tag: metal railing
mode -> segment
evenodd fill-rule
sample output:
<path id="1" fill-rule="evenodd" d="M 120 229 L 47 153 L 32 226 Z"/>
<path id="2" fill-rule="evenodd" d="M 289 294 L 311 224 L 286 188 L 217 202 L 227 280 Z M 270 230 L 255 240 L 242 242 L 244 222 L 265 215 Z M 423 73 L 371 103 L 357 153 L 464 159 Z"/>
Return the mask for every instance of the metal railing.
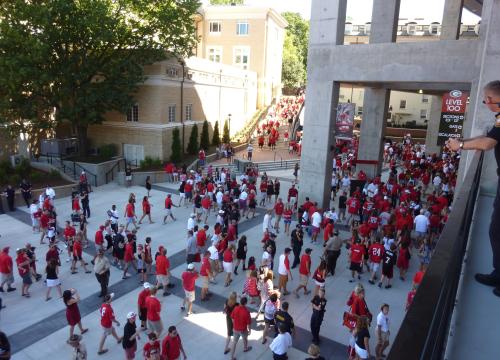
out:
<path id="1" fill-rule="evenodd" d="M 112 181 L 114 181 L 115 169 L 117 173 L 121 171 L 121 167 L 120 165 L 122 162 L 122 160 L 123 160 L 123 168 L 124 170 L 126 167 L 126 161 L 127 160 L 123 159 L 118 161 L 117 161 L 110 170 L 107 171 L 105 175 L 105 183 L 107 184 Z"/>
<path id="2" fill-rule="evenodd" d="M 419 287 L 414 299 L 402 323 L 387 359 L 392 360 L 414 360 L 442 360 L 445 350 L 450 322 L 453 313 L 462 265 L 470 230 L 476 199 L 478 194 L 483 158 L 483 153 L 478 151 L 475 155 L 453 203 L 453 209 L 450 215 L 437 244 L 431 261 L 423 280 Z"/>
<path id="3" fill-rule="evenodd" d="M 63 158 L 60 154 L 52 153 L 41 154 L 41 156 L 45 158 L 46 162 L 50 164 L 60 168 L 64 174 L 68 174 L 66 170 L 69 170 L 71 177 L 76 180 L 79 180 L 79 176 L 82 170 L 86 172 L 87 178 L 93 179 L 93 184 L 92 181 L 90 185 L 97 186 L 97 175 L 89 171 L 76 162 L 75 161 Z M 71 164 L 68 165 L 64 162 L 68 162 Z M 39 161 L 40 157 L 36 160 Z"/>

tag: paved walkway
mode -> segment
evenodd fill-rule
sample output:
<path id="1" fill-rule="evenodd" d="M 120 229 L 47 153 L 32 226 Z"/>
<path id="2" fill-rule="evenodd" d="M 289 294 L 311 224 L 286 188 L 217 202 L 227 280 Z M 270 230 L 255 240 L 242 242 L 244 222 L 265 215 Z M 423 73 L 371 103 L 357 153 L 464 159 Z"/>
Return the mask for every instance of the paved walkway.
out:
<path id="1" fill-rule="evenodd" d="M 225 288 L 219 276 L 217 285 L 211 285 L 212 300 L 202 303 L 196 300 L 195 307 L 196 314 L 186 319 L 179 310 L 182 294 L 179 278 L 185 266 L 184 258 L 186 220 L 192 209 L 175 207 L 174 212 L 179 221 L 161 225 L 165 192 L 173 193 L 174 202 L 178 200 L 176 184 L 155 184 L 150 200 L 153 206 L 152 213 L 155 224 L 143 224 L 138 234 L 139 243 L 143 242 L 146 235 L 152 237 L 154 251 L 160 244 L 168 248 L 175 285 L 173 295 L 161 299 L 163 305 L 162 316 L 165 328 L 172 324 L 178 327 L 189 358 L 224 359 L 225 319 L 221 311 L 224 300 L 231 290 L 241 293 L 245 277 L 243 271 L 235 277 L 230 288 Z M 65 342 L 68 336 L 64 305 L 54 292 L 52 301 L 44 302 L 45 288 L 43 282 L 34 283 L 31 290 L 32 298 L 21 298 L 19 276 L 15 273 L 17 292 L 1 294 L 6 308 L 0 312 L 0 329 L 8 334 L 13 346 L 14 359 L 70 358 L 71 349 Z M 327 279 L 327 313 L 321 330 L 322 338 L 321 348 L 324 356 L 329 359 L 345 359 L 345 346 L 348 341 L 348 334 L 341 324 L 346 301 L 354 286 L 348 282 L 350 274 L 347 268 L 347 258 L 345 250 L 340 258 L 336 275 Z M 86 274 L 82 271 L 75 275 L 71 275 L 63 253 L 61 272 L 63 289 L 72 287 L 77 288 L 81 296 L 80 308 L 83 325 L 91 330 L 83 337 L 91 359 L 97 358 L 97 343 L 101 334 L 98 311 L 101 299 L 97 297 L 98 284 L 93 274 Z M 32 234 L 27 212 L 25 208 L 0 216 L 1 243 L 10 245 L 12 250 L 23 245 L 28 241 L 37 246 L 38 272 L 43 273 L 46 245 L 38 245 L 38 234 Z M 90 198 L 92 216 L 89 220 L 89 239 L 93 240 L 93 234 L 106 216 L 106 211 L 112 204 L 116 204 L 121 213 L 130 192 L 134 192 L 140 200 L 145 193 L 145 189 L 137 186 L 126 189 L 113 183 L 95 189 Z M 388 302 L 391 306 L 391 317 L 394 335 L 404 315 L 404 304 L 410 283 L 396 280 L 392 290 L 384 290 L 368 285 L 366 278 L 362 281 L 367 289 L 368 304 L 375 315 L 381 303 Z M 123 281 L 121 271 L 116 268 L 111 268 L 110 289 L 117 295 L 112 304 L 118 319 L 123 325 L 127 311 L 136 311 L 136 301 L 140 286 L 136 276 Z M 299 330 L 294 340 L 294 347 L 289 353 L 290 359 L 303 359 L 310 340 L 309 323 L 311 313 L 310 298 L 302 296 L 298 299 L 293 296 L 286 296 L 292 314 Z M 255 219 L 242 221 L 239 232 L 249 239 L 248 256 L 261 257 L 262 208 Z M 240 344 L 236 356 L 240 359 L 271 359 L 272 355 L 267 346 L 260 344 L 262 324 L 258 322 L 249 340 L 254 350 L 244 354 Z M 70 198 L 62 198 L 55 201 L 60 223 L 70 216 Z M 109 337 L 106 344 L 110 351 L 101 359 L 123 359 L 123 350 Z M 317 266 L 322 250 L 321 245 L 311 245 L 307 239 L 305 245 L 313 248 L 313 267 Z M 289 244 L 289 237 L 280 232 L 277 240 L 278 254 Z M 91 246 L 83 256 L 88 262 L 95 252 Z M 298 275 L 296 271 L 290 285 L 291 290 L 297 286 Z M 283 182 L 283 194 L 287 193 L 290 182 Z M 146 340 L 145 334 L 138 343 L 141 349 Z M 212 216 L 208 224 L 213 225 L 215 221 Z M 346 238 L 349 234 L 342 231 L 341 235 Z M 375 346 L 375 336 L 372 336 L 372 346 Z M 412 270 L 417 267 L 413 263 Z"/>

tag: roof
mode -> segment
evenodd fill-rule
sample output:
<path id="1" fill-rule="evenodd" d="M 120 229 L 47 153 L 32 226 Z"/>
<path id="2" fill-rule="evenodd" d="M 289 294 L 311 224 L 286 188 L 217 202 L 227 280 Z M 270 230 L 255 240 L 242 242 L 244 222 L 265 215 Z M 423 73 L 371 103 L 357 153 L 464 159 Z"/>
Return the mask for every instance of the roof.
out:
<path id="1" fill-rule="evenodd" d="M 217 18 L 222 19 L 234 19 L 257 18 L 264 18 L 269 15 L 280 27 L 285 28 L 289 25 L 285 18 L 280 15 L 277 11 L 269 7 L 261 7 L 245 5 L 237 5 L 233 6 L 223 5 L 207 5 L 199 9 L 199 13 L 203 15 L 204 18 L 209 19 L 213 19 Z"/>

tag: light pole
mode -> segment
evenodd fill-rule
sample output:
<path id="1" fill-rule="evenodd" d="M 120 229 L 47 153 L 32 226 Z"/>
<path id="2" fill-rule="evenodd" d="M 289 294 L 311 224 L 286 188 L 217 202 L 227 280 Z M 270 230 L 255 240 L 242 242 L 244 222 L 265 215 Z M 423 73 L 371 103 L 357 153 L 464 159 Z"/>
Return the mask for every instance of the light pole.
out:
<path id="1" fill-rule="evenodd" d="M 182 67 L 182 76 L 180 92 L 180 118 L 182 126 L 182 154 L 186 153 L 185 152 L 185 134 L 184 113 L 184 98 L 183 94 L 185 78 L 185 61 L 182 59 L 178 59 L 179 63 Z"/>
<path id="2" fill-rule="evenodd" d="M 228 122 L 229 138 L 229 144 L 231 140 L 231 114 L 228 114 Z"/>

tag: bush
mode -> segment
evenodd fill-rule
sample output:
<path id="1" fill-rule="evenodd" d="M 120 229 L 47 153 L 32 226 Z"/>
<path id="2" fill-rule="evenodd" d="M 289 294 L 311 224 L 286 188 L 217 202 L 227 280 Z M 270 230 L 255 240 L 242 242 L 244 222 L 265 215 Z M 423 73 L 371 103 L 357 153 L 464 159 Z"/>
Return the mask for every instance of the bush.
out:
<path id="1" fill-rule="evenodd" d="M 117 148 L 116 144 L 104 144 L 106 145 L 102 145 L 99 149 L 99 153 L 102 157 L 107 158 L 111 158 L 117 155 Z"/>
<path id="2" fill-rule="evenodd" d="M 216 121 L 214 126 L 213 133 L 212 141 L 212 145 L 217 147 L 218 146 L 220 145 L 220 138 L 218 121 Z"/>
<path id="3" fill-rule="evenodd" d="M 44 177 L 45 176 L 41 173 L 37 172 L 33 172 L 30 177 L 30 179 L 31 183 L 40 182 Z"/>
<path id="4" fill-rule="evenodd" d="M 5 160 L 1 162 L 0 163 L 0 173 L 5 174 L 11 174 L 15 171 L 14 170 L 10 162 L 11 161 Z"/>
<path id="5" fill-rule="evenodd" d="M 146 156 L 145 159 L 140 161 L 140 169 L 146 169 L 157 168 L 162 166 L 162 161 L 158 158 L 153 159 L 152 157 L 148 156 Z"/>
<path id="6" fill-rule="evenodd" d="M 201 136 L 200 141 L 200 148 L 203 148 L 206 152 L 209 148 L 210 143 L 209 138 L 209 127 L 208 122 L 206 119 L 203 124 Z"/>
<path id="7" fill-rule="evenodd" d="M 17 175 L 21 178 L 23 179 L 29 177 L 29 176 L 31 172 L 31 166 L 29 160 L 25 158 L 23 158 L 20 163 L 16 166 L 14 170 Z"/>
<path id="8" fill-rule="evenodd" d="M 198 153 L 199 148 L 198 143 L 198 128 L 196 124 L 192 127 L 187 149 L 188 154 L 194 155 Z"/>
<path id="9" fill-rule="evenodd" d="M 51 180 L 60 179 L 61 177 L 61 175 L 59 171 L 54 169 L 50 170 L 50 171 L 48 175 Z"/>
<path id="10" fill-rule="evenodd" d="M 21 177 L 19 175 L 15 174 L 14 174 L 9 177 L 9 184 L 15 187 L 19 186 L 18 185 L 21 181 Z"/>
<path id="11" fill-rule="evenodd" d="M 178 128 L 174 128 L 173 132 L 172 133 L 172 145 L 171 147 L 172 153 L 170 158 L 171 162 L 176 163 L 180 162 L 181 160 L 182 153 L 180 137 L 180 133 Z"/>
<path id="12" fill-rule="evenodd" d="M 223 131 L 222 142 L 225 144 L 229 144 L 230 142 L 230 137 L 228 121 L 227 119 L 224 124 Z"/>

